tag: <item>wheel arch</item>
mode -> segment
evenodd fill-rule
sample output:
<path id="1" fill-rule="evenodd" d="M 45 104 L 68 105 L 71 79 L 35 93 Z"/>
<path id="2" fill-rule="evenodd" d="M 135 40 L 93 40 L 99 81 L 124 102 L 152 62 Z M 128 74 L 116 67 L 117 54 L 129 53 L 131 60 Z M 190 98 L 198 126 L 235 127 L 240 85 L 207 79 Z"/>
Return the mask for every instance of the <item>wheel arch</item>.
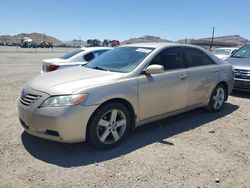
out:
<path id="1" fill-rule="evenodd" d="M 223 85 L 225 87 L 226 93 L 225 97 L 225 101 L 227 101 L 228 97 L 228 84 L 224 81 L 222 81 L 218 83 L 215 88 L 219 85 Z"/>
<path id="2" fill-rule="evenodd" d="M 135 111 L 132 105 L 128 100 L 121 98 L 113 98 L 111 99 L 110 99 L 102 103 L 92 114 L 88 121 L 86 131 L 86 140 L 88 140 L 88 134 L 90 126 L 90 122 L 91 122 L 94 116 L 97 112 L 99 109 L 108 104 L 113 103 L 119 103 L 125 106 L 128 110 L 131 116 L 131 121 L 132 119 L 131 125 L 131 129 L 134 129 L 135 128 L 135 124 L 136 116 Z"/>

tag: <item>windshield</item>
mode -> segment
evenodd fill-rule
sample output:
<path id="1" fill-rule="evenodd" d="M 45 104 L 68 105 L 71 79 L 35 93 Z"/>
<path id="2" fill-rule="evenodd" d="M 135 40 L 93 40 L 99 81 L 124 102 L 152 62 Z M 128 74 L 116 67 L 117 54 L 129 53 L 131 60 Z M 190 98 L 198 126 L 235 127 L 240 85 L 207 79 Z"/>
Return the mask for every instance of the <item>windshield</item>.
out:
<path id="1" fill-rule="evenodd" d="M 155 48 L 150 48 L 130 47 L 119 47 L 121 48 L 116 48 L 105 53 L 92 61 L 86 65 L 88 67 L 97 69 L 102 70 L 106 70 L 116 72 L 121 72 L 126 73 L 130 72 L 138 66 L 154 49 Z"/>
<path id="2" fill-rule="evenodd" d="M 235 53 L 234 53 L 232 57 L 239 58 L 250 58 L 250 45 L 246 45 L 244 46 Z"/>
<path id="3" fill-rule="evenodd" d="M 78 49 L 80 50 L 76 50 L 66 54 L 60 57 L 62 59 L 68 59 L 79 53 L 85 51 L 82 49 Z"/>
<path id="4" fill-rule="evenodd" d="M 212 52 L 213 54 L 218 55 L 230 55 L 231 50 L 229 49 L 214 49 Z"/>

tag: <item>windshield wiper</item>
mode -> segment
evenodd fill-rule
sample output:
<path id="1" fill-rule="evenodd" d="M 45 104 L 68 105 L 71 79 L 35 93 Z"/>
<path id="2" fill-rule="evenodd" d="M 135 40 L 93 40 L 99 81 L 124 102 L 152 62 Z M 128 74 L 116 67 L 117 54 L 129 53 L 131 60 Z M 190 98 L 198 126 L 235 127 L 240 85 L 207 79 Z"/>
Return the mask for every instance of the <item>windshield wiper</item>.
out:
<path id="1" fill-rule="evenodd" d="M 108 71 L 108 70 L 101 67 L 95 66 L 97 67 L 90 67 L 90 68 L 98 70 L 101 70 Z"/>
<path id="2" fill-rule="evenodd" d="M 245 57 L 236 56 L 232 56 L 230 57 L 237 58 L 243 58 Z"/>
<path id="3" fill-rule="evenodd" d="M 82 65 L 82 66 L 92 69 L 101 70 L 106 71 L 110 71 L 108 70 L 98 66 L 94 67 L 88 66 L 88 64 L 86 64 Z"/>

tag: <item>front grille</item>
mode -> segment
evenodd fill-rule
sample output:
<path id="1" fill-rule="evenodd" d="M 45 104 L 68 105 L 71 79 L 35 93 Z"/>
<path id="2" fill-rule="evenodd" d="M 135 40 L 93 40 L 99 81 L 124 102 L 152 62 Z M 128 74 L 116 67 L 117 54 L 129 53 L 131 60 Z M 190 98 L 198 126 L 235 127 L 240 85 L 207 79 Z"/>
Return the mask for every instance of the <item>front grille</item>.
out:
<path id="1" fill-rule="evenodd" d="M 250 70 L 235 69 L 234 72 L 235 78 L 250 79 Z"/>
<path id="2" fill-rule="evenodd" d="M 31 106 L 34 102 L 35 104 L 35 101 L 39 99 L 41 96 L 40 95 L 30 94 L 25 94 L 20 97 L 20 101 L 23 105 L 27 106 Z"/>

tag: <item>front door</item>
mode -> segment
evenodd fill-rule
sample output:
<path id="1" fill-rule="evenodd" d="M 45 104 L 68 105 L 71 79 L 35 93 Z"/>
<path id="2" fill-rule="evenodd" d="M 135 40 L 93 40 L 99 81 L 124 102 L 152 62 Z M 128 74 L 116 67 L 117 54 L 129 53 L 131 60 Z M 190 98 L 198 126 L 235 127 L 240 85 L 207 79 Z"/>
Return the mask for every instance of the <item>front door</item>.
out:
<path id="1" fill-rule="evenodd" d="M 188 88 L 187 77 L 188 77 L 186 68 L 184 67 L 180 48 L 176 47 L 172 47 L 164 50 L 157 55 L 152 61 L 149 65 L 158 64 L 164 66 L 165 71 L 161 74 L 155 74 L 149 75 L 141 74 L 138 78 L 138 88 L 139 106 L 139 110 L 140 120 L 144 120 L 150 118 L 162 115 L 171 112 L 185 108 L 187 103 L 187 92 Z"/>

